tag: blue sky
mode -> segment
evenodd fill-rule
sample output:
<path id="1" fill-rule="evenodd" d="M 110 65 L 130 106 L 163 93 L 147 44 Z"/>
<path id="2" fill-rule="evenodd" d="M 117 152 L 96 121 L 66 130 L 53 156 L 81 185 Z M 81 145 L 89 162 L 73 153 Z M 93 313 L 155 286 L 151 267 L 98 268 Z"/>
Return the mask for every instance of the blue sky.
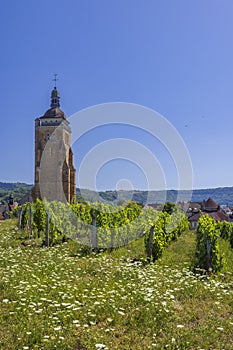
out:
<path id="1" fill-rule="evenodd" d="M 1 126 L 0 130 L 1 156 L 0 181 L 10 182 L 15 181 L 33 183 L 34 149 L 34 119 L 42 115 L 49 107 L 53 73 L 59 73 L 58 88 L 61 94 L 61 107 L 68 117 L 78 111 L 93 105 L 116 101 L 133 103 L 145 106 L 157 111 L 171 122 L 183 138 L 191 157 L 194 175 L 194 188 L 233 186 L 233 163 L 231 159 L 233 140 L 232 136 L 233 86 L 233 4 L 232 0 L 175 0 L 85 0 L 29 1 L 1 0 L 0 5 L 0 22 L 1 44 L 0 66 Z M 172 161 L 156 141 L 143 131 L 121 126 L 107 126 L 93 130 L 79 139 L 74 145 L 75 165 L 77 169 L 86 153 L 96 144 L 112 137 L 129 138 L 147 146 L 158 156 L 166 177 L 167 188 L 175 188 L 177 175 Z M 106 189 L 115 188 L 116 184 L 126 179 L 137 189 L 146 187 L 145 177 L 135 165 L 124 160 L 113 159 L 112 163 L 105 163 L 96 178 L 97 189 Z"/>

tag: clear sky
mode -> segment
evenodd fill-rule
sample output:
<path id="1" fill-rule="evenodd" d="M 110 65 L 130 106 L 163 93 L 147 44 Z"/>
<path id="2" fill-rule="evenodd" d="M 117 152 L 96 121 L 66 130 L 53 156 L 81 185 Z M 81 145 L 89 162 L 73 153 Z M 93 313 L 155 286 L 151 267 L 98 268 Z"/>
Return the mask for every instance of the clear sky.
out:
<path id="1" fill-rule="evenodd" d="M 0 25 L 1 41 L 0 69 L 1 125 L 0 130 L 1 152 L 0 181 L 33 183 L 34 151 L 34 119 L 42 115 L 49 107 L 53 73 L 59 73 L 57 87 L 61 94 L 61 108 L 69 116 L 80 110 L 98 104 L 109 102 L 128 102 L 145 106 L 157 111 L 171 122 L 184 140 L 191 157 L 194 175 L 194 188 L 233 186 L 232 138 L 233 97 L 233 0 L 101 0 L 39 0 L 6 1 L 0 0 Z M 107 125 L 96 129 L 81 137 L 74 145 L 75 166 L 78 170 L 83 158 L 95 145 L 111 138 L 133 139 L 151 149 L 159 159 L 166 177 L 167 188 L 176 188 L 176 175 L 171 161 L 164 151 L 159 151 L 160 146 L 146 132 L 128 127 Z M 115 188 L 117 184 L 123 188 L 127 182 L 136 189 L 146 188 L 142 172 L 130 161 L 114 159 L 103 165 L 97 176 L 97 189 L 106 189 Z"/>

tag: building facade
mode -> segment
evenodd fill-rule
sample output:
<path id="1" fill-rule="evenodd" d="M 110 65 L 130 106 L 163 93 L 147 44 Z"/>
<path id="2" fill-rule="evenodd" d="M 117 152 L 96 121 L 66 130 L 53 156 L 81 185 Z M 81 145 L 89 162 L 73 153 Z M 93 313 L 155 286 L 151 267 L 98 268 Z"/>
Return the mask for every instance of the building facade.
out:
<path id="1" fill-rule="evenodd" d="M 70 144 L 71 129 L 68 121 L 64 113 L 60 108 L 60 95 L 55 85 L 51 95 L 51 100 L 50 109 L 47 110 L 44 115 L 35 119 L 35 156 L 34 179 L 34 186 L 32 190 L 32 200 L 35 201 L 38 197 L 39 199 L 56 200 L 66 202 L 76 202 L 76 172 L 73 161 L 73 153 Z"/>

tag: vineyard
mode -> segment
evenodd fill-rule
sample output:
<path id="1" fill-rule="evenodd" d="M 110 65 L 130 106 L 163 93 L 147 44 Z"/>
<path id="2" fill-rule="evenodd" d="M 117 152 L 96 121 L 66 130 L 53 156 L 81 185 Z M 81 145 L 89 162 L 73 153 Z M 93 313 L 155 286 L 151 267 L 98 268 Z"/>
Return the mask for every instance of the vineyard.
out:
<path id="1" fill-rule="evenodd" d="M 69 238 L 75 239 L 77 242 L 86 246 L 90 246 L 91 250 L 98 248 L 101 249 L 112 248 L 122 246 L 140 237 L 145 237 L 145 245 L 148 247 L 149 233 L 152 226 L 154 229 L 151 255 L 153 255 L 153 262 L 161 256 L 164 249 L 172 240 L 176 240 L 181 233 L 189 228 L 188 220 L 182 212 L 178 208 L 171 214 L 150 209 L 142 210 L 142 206 L 135 202 L 130 201 L 121 206 L 117 206 L 100 203 L 78 203 L 69 205 L 59 202 L 49 202 L 38 200 L 34 204 L 28 203 L 18 209 L 19 225 L 19 229 L 29 229 L 29 236 L 43 239 L 43 244 L 47 241 L 51 245 L 61 242 L 63 242 Z M 48 237 L 46 241 L 46 232 Z"/>
<path id="2" fill-rule="evenodd" d="M 15 213 L 19 217 L 0 222 L 0 278 L 1 282 L 0 349 L 72 349 L 76 350 L 109 349 L 131 350 L 152 349 L 232 349 L 233 313 L 233 225 L 225 222 L 216 224 L 210 217 L 203 215 L 199 221 L 197 232 L 189 231 L 187 217 L 176 207 L 172 213 L 150 209 L 143 210 L 141 206 L 134 202 L 129 202 L 119 207 L 115 207 L 101 203 L 79 203 L 68 206 L 57 202 L 49 203 L 38 201 L 32 205 L 26 204 Z"/>
<path id="3" fill-rule="evenodd" d="M 152 259 L 154 262 L 161 257 L 165 248 L 173 241 L 177 240 L 181 233 L 189 229 L 189 223 L 186 217 L 179 207 L 175 207 L 173 211 L 167 210 L 159 211 L 152 209 L 143 210 L 141 205 L 136 202 L 130 201 L 121 206 L 99 203 L 86 203 L 66 204 L 59 202 L 50 202 L 38 200 L 34 204 L 28 203 L 24 205 L 16 210 L 19 220 L 18 227 L 21 229 L 27 229 L 31 238 L 35 237 L 42 240 L 42 244 L 51 245 L 71 239 L 73 239 L 86 247 L 90 247 L 90 251 L 102 249 L 111 249 L 125 245 L 132 241 L 141 237 L 144 237 L 145 248 L 148 254 L 148 260 Z M 203 215 L 200 219 L 197 231 L 196 258 L 196 267 L 209 272 L 217 272 L 221 271 L 224 265 L 224 258 L 221 254 L 218 244 L 220 237 L 230 242 L 231 247 L 233 247 L 233 224 L 226 222 L 217 223 L 207 215 Z"/>

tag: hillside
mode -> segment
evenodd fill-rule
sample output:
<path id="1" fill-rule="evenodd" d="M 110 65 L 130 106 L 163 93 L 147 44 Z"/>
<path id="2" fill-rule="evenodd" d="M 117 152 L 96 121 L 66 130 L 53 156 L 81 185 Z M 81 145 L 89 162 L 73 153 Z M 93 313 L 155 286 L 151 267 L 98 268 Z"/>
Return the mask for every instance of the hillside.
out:
<path id="1" fill-rule="evenodd" d="M 165 195 L 163 191 L 149 191 L 151 192 L 137 190 L 131 191 L 108 191 L 96 193 L 96 192 L 89 190 L 83 190 L 77 189 L 77 200 L 82 201 L 83 199 L 87 200 L 91 202 L 99 200 L 99 197 L 107 201 L 114 202 L 114 201 L 119 202 L 130 199 L 146 204 L 147 202 L 154 203 L 163 203 L 165 198 L 166 201 L 176 202 L 178 192 L 175 190 L 168 190 Z M 228 205 L 233 206 L 233 187 L 218 187 L 220 188 L 198 189 L 193 190 L 192 195 L 192 201 L 201 201 L 210 197 L 211 197 L 218 203 L 222 205 Z M 18 202 L 33 186 L 28 184 L 22 183 L 6 183 L 0 182 L 0 200 L 6 201 L 12 192 Z M 185 202 L 189 197 L 189 191 L 181 191 L 180 195 L 183 197 L 181 197 Z"/>
<path id="2" fill-rule="evenodd" d="M 91 201 L 91 202 L 99 199 L 99 195 L 103 199 L 109 201 L 121 201 L 131 199 L 138 202 L 144 203 L 164 203 L 164 199 L 166 201 L 176 202 L 178 193 L 178 191 L 174 190 L 169 190 L 165 193 L 162 191 L 149 191 L 151 192 L 137 190 L 131 191 L 108 191 L 96 193 L 96 192 L 88 190 L 81 190 L 77 189 L 77 198 L 82 196 L 83 194 L 85 199 Z M 192 201 L 201 201 L 206 200 L 211 196 L 215 201 L 221 205 L 229 205 L 233 206 L 233 187 L 218 187 L 220 188 L 200 189 L 193 190 L 192 195 Z M 190 191 L 180 191 L 179 195 L 182 200 L 187 201 L 190 197 Z"/>
<path id="3" fill-rule="evenodd" d="M 18 201 L 32 188 L 32 185 L 31 185 L 24 183 L 16 182 L 18 183 L 8 183 L 0 182 L 0 201 L 6 202 L 12 192 L 14 195 L 15 200 Z"/>

